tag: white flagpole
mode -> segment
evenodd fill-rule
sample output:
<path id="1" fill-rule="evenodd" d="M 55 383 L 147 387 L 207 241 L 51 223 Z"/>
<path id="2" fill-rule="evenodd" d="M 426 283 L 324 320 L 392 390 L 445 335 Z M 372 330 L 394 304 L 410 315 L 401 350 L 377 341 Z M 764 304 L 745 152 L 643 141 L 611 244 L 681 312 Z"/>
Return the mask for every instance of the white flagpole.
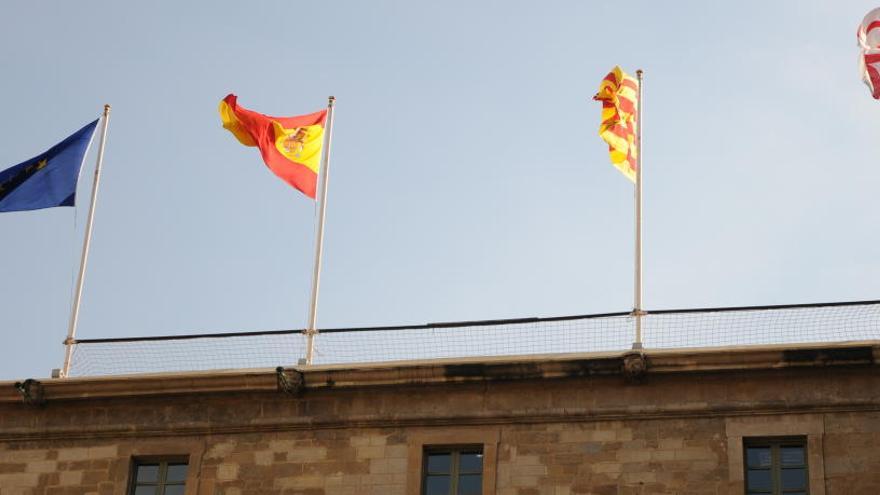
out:
<path id="1" fill-rule="evenodd" d="M 80 266 L 73 304 L 71 310 L 68 333 L 64 343 L 66 347 L 64 361 L 60 376 L 67 377 L 69 372 L 78 319 L 85 273 L 88 257 L 95 209 L 100 180 L 100 174 L 104 153 L 111 106 L 105 103 L 102 119 L 102 130 L 91 194 L 91 199 L 84 237 L 83 247 Z"/>
<path id="2" fill-rule="evenodd" d="M 634 308 L 633 313 L 635 317 L 636 330 L 635 341 L 632 348 L 638 350 L 643 348 L 642 339 L 642 294 L 643 290 L 642 285 L 642 145 L 641 141 L 642 131 L 642 88 L 643 72 L 640 68 L 636 72 L 638 83 L 636 126 L 636 138 L 637 160 L 635 197 L 635 257 L 634 290 Z"/>
<path id="3" fill-rule="evenodd" d="M 330 153 L 332 138 L 333 114 L 335 101 L 335 97 L 329 96 L 328 109 L 324 148 L 322 156 L 321 171 L 321 188 L 319 204 L 319 214 L 318 229 L 316 239 L 316 250 L 312 286 L 310 310 L 308 324 L 306 331 L 307 340 L 306 365 L 311 365 L 313 360 L 315 335 L 318 333 L 316 325 L 318 299 L 323 248 L 324 229 L 329 175 Z"/>

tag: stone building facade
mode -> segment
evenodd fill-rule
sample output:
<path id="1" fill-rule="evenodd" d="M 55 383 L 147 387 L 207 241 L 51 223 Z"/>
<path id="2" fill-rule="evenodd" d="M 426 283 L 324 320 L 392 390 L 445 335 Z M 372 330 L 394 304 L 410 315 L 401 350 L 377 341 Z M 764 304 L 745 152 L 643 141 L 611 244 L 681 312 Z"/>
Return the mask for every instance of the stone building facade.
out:
<path id="1" fill-rule="evenodd" d="M 479 490 L 482 494 L 517 495 L 634 494 L 744 494 L 751 457 L 743 451 L 756 442 L 790 441 L 802 446 L 804 467 L 786 473 L 807 473 L 803 494 L 880 495 L 880 342 L 840 345 L 645 352 L 640 355 L 561 355 L 357 366 L 332 366 L 48 380 L 0 384 L 0 494 L 84 494 L 121 495 L 136 492 L 139 465 L 185 466 L 178 484 L 164 492 L 189 494 L 416 495 L 424 493 L 430 470 L 426 458 L 436 452 L 476 452 L 480 459 Z M 135 493 L 156 493 L 149 487 Z"/>

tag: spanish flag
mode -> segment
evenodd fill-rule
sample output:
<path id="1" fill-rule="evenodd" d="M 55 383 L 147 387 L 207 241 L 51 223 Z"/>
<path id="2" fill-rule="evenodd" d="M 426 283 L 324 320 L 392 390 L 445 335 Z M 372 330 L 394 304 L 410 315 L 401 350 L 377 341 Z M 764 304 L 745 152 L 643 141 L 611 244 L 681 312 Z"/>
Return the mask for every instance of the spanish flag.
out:
<path id="1" fill-rule="evenodd" d="M 323 144 L 324 128 L 327 116 L 327 109 L 305 115 L 290 117 L 272 117 L 249 110 L 237 105 L 237 96 L 230 94 L 220 102 L 219 111 L 224 128 L 228 129 L 243 145 L 259 147 L 264 162 L 270 170 L 283 180 L 309 197 L 315 199 L 318 173 Z"/>
<path id="2" fill-rule="evenodd" d="M 602 101 L 601 123 L 599 129 L 599 136 L 608 143 L 611 162 L 617 168 L 627 177 L 634 182 L 636 181 L 637 157 L 639 151 L 636 144 L 636 113 L 638 93 L 638 82 L 616 66 L 601 82 L 598 93 L 594 96 L 594 100 Z"/>

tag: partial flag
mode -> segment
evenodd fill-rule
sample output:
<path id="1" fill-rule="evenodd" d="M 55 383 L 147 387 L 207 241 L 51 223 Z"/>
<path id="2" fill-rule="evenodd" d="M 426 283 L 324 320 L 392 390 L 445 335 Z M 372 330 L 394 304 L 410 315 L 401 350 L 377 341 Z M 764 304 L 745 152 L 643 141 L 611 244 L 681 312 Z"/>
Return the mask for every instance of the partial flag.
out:
<path id="1" fill-rule="evenodd" d="M 638 152 L 636 142 L 636 114 L 638 91 L 638 81 L 622 71 L 619 66 L 615 66 L 609 74 L 602 80 L 598 92 L 593 99 L 602 102 L 601 122 L 599 129 L 599 135 L 609 146 L 610 159 L 613 165 L 632 181 L 636 181 L 637 160 Z"/>
<path id="2" fill-rule="evenodd" d="M 0 172 L 0 212 L 24 211 L 63 206 L 74 206 L 78 178 L 85 154 L 91 142 L 98 120 L 94 120 L 44 153 Z"/>
<path id="3" fill-rule="evenodd" d="M 863 80 L 869 88 L 874 99 L 880 99 L 880 7 L 869 12 L 863 20 L 858 30 L 857 36 L 861 51 L 859 59 L 860 70 Z"/>
<path id="4" fill-rule="evenodd" d="M 246 109 L 237 105 L 237 96 L 230 94 L 220 102 L 219 110 L 223 126 L 233 134 L 241 144 L 258 147 L 265 163 L 271 171 L 283 180 L 309 197 L 315 199 L 327 112 L 326 109 L 310 114 L 291 117 L 272 117 Z"/>

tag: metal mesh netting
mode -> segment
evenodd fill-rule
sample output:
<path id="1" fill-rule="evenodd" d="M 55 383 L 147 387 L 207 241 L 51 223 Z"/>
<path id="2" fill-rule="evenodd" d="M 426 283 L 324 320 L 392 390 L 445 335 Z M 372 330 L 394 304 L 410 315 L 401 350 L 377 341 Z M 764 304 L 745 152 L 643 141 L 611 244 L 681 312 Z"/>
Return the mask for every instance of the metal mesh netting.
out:
<path id="1" fill-rule="evenodd" d="M 315 338 L 314 364 L 339 364 L 436 359 L 630 350 L 635 337 L 635 318 L 628 314 L 614 314 L 435 324 L 419 326 L 322 330 Z M 880 339 L 880 301 L 783 306 L 659 311 L 648 312 L 641 317 L 643 344 L 646 349 L 735 346 L 873 340 Z M 70 376 L 79 376 L 270 367 L 296 364 L 306 354 L 306 339 L 301 330 L 115 339 L 83 339 L 75 343 Z"/>

